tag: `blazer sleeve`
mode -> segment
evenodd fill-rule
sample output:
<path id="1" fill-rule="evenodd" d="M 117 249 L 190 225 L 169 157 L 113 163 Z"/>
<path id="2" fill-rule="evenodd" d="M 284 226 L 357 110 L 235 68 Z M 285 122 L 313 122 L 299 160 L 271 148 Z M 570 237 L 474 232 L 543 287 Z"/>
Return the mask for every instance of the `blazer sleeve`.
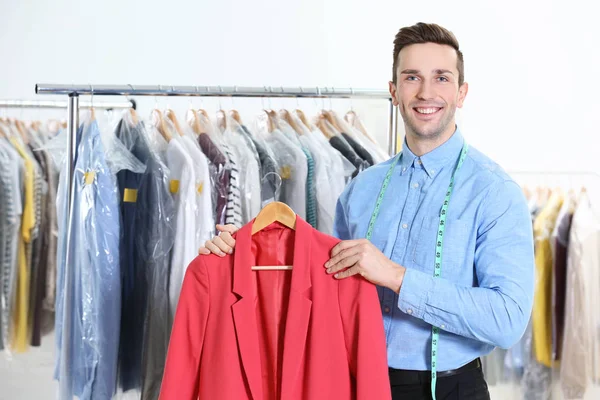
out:
<path id="1" fill-rule="evenodd" d="M 164 400 L 196 400 L 198 396 L 198 381 L 200 361 L 203 345 L 209 309 L 209 279 L 203 256 L 198 256 L 190 265 L 185 275 L 173 325 L 159 399 Z"/>
<path id="2" fill-rule="evenodd" d="M 384 400 L 391 399 L 391 390 L 388 373 L 387 354 L 383 322 L 376 287 L 357 275 L 349 278 L 339 281 L 338 298 L 350 371 L 354 378 L 356 400 L 369 400 L 373 399 Z"/>

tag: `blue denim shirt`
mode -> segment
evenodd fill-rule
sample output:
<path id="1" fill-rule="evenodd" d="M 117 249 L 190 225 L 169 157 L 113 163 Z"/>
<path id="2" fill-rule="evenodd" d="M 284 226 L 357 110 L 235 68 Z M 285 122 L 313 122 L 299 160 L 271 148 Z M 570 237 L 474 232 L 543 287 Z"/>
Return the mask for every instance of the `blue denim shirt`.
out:
<path id="1" fill-rule="evenodd" d="M 59 245 L 59 276 L 57 288 L 57 363 L 56 376 L 60 381 L 59 398 L 72 398 L 74 394 L 82 400 L 111 398 L 115 392 L 121 305 L 121 278 L 119 260 L 119 248 L 120 226 L 118 189 L 115 175 L 109 170 L 97 123 L 95 121 L 84 128 L 78 150 L 74 176 L 74 196 L 71 225 L 72 231 L 70 251 L 72 256 L 70 265 L 66 269 L 63 244 Z M 66 217 L 62 211 L 62 225 Z"/>
<path id="2" fill-rule="evenodd" d="M 458 128 L 451 138 L 439 147 L 420 157 L 412 153 L 405 140 L 401 160 L 394 171 L 384 199 L 371 241 L 391 260 L 407 268 L 399 295 L 386 288 L 378 288 L 386 335 L 389 366 L 396 369 L 431 370 L 431 325 L 441 328 L 438 349 L 438 371 L 454 369 L 490 352 L 495 346 L 507 348 L 517 342 L 525 330 L 532 309 L 534 274 L 534 254 L 531 219 L 522 190 L 498 165 L 471 146 L 464 163 L 457 175 L 448 211 L 444 241 L 441 278 L 434 278 L 434 265 L 439 216 L 452 173 L 457 163 L 464 140 Z M 390 160 L 363 171 L 348 186 L 338 201 L 334 225 L 334 235 L 343 240 L 364 238 L 383 181 L 392 161 Z"/>

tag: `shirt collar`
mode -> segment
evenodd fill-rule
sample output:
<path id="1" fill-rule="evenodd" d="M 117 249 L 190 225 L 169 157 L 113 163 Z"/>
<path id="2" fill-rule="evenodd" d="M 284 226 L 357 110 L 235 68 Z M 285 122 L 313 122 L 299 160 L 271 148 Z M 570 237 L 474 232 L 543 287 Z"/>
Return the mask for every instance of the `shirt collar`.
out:
<path id="1" fill-rule="evenodd" d="M 403 175 L 412 165 L 416 168 L 423 168 L 430 177 L 431 177 L 449 163 L 453 163 L 457 160 L 464 143 L 464 139 L 458 127 L 456 129 L 452 136 L 445 142 L 433 150 L 419 157 L 414 154 L 410 149 L 405 138 L 402 150 L 402 157 L 401 166 Z"/>

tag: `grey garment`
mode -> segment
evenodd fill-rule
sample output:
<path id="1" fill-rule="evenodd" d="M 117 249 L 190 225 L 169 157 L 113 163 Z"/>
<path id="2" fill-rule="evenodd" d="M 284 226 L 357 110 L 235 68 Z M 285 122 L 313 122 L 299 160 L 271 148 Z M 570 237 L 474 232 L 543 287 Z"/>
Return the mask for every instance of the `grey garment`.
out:
<path id="1" fill-rule="evenodd" d="M 1 157 L 5 168 L 1 168 L 6 196 L 3 198 L 7 201 L 3 204 L 5 213 L 1 228 L 5 234 L 4 253 L 1 268 L 2 286 L 0 302 L 1 314 L 1 329 L 3 338 L 6 346 L 12 330 L 12 320 L 11 315 L 16 289 L 17 269 L 18 256 L 17 252 L 23 206 L 24 162 L 12 145 L 5 138 L 0 138 L 0 145 L 3 149 L 5 157 Z"/>
<path id="2" fill-rule="evenodd" d="M 242 125 L 243 132 L 247 137 L 251 139 L 258 154 L 261 168 L 261 197 L 263 206 L 267 203 L 273 201 L 279 201 L 279 188 L 281 185 L 278 176 L 279 167 L 275 159 L 271 154 L 269 148 L 264 146 L 255 139 L 245 125 Z"/>
<path id="3" fill-rule="evenodd" d="M 169 295 L 168 291 L 169 285 L 171 250 L 174 244 L 175 234 L 175 205 L 169 189 L 169 172 L 157 155 L 150 153 L 145 161 L 147 168 L 141 183 L 143 198 L 138 198 L 139 205 L 142 209 L 138 216 L 140 218 L 137 223 L 140 234 L 137 238 L 136 244 L 145 250 L 140 260 L 146 263 L 149 283 L 149 294 L 146 312 L 142 362 L 142 393 L 141 398 L 145 400 L 158 399 L 170 336 L 172 316 L 170 310 Z"/>
<path id="4" fill-rule="evenodd" d="M 537 362 L 533 347 L 532 320 L 531 318 L 522 340 L 527 353 L 524 355 L 525 361 L 523 376 L 521 381 L 523 396 L 524 400 L 550 400 L 552 392 L 552 370 L 549 368 Z"/>
<path id="5" fill-rule="evenodd" d="M 240 170 L 241 166 L 238 165 L 236 155 L 229 145 L 223 144 L 222 146 L 231 167 L 229 186 L 226 210 L 226 217 L 225 224 L 233 224 L 239 228 L 243 225 L 240 184 Z"/>

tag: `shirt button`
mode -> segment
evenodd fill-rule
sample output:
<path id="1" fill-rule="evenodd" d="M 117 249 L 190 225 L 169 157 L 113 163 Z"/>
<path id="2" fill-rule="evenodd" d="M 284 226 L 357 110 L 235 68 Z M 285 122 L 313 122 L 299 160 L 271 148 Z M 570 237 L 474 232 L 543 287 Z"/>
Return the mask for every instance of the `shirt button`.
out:
<path id="1" fill-rule="evenodd" d="M 431 170 L 431 174 L 434 174 L 435 172 L 435 170 Z"/>
<path id="2" fill-rule="evenodd" d="M 385 313 L 389 313 L 390 312 L 390 308 L 386 306 L 384 309 Z"/>
<path id="3" fill-rule="evenodd" d="M 443 323 L 440 327 L 441 329 L 445 329 L 445 325 Z"/>
<path id="4" fill-rule="evenodd" d="M 402 228 L 405 229 L 409 228 L 408 227 L 408 224 L 404 223 L 403 225 L 402 223 Z"/>
<path id="5" fill-rule="evenodd" d="M 413 311 L 412 309 L 408 309 L 407 312 L 409 315 L 412 315 Z"/>
<path id="6" fill-rule="evenodd" d="M 404 171 L 402 172 L 406 171 L 406 167 L 403 167 L 402 171 Z"/>
<path id="7" fill-rule="evenodd" d="M 414 183 L 413 186 L 413 188 L 418 188 L 419 186 L 419 184 L 418 183 Z"/>
<path id="8" fill-rule="evenodd" d="M 420 165 L 422 165 L 422 162 L 419 158 L 418 163 Z"/>

